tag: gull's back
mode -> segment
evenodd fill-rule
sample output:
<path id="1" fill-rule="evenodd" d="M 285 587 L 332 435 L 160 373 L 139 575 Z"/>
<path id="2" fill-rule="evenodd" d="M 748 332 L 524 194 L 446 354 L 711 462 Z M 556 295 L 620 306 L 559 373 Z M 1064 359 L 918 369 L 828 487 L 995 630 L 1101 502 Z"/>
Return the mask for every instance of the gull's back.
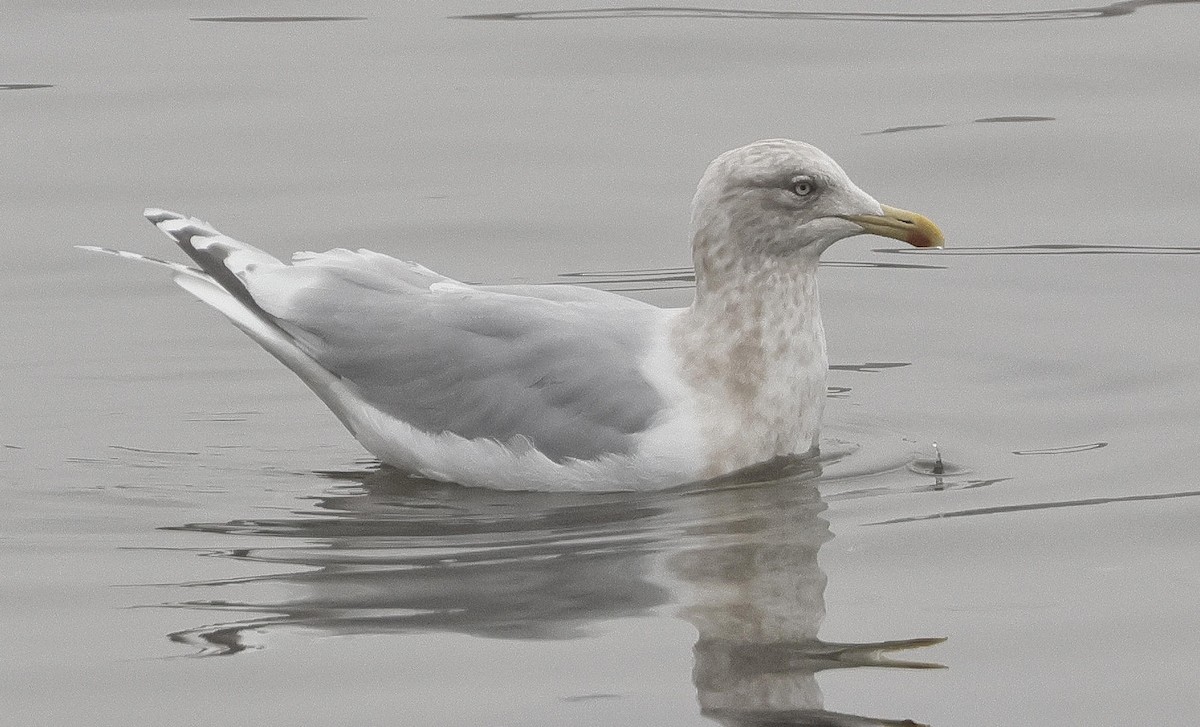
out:
<path id="1" fill-rule="evenodd" d="M 659 406 L 657 393 L 639 372 L 656 308 L 614 295 L 591 290 L 580 294 L 531 286 L 482 288 L 465 285 L 383 255 L 337 250 L 300 259 L 296 264 L 246 276 L 246 288 L 257 303 L 322 367 L 352 383 L 367 404 L 426 433 L 448 432 L 469 439 L 486 438 L 505 443 L 521 437 L 551 460 L 592 459 L 607 454 L 629 454 L 635 446 L 635 435 L 648 427 Z"/>

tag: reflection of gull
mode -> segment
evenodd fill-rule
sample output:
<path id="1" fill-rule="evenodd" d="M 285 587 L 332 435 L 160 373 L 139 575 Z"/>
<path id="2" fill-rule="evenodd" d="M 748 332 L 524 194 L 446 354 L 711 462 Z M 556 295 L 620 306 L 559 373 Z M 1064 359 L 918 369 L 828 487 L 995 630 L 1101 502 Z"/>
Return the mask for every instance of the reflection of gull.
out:
<path id="1" fill-rule="evenodd" d="M 883 653 L 939 643 L 942 639 L 919 639 L 863 644 L 826 643 L 816 637 L 825 614 L 824 593 L 827 578 L 818 565 L 818 550 L 831 536 L 827 523 L 818 516 L 826 508 L 814 483 L 816 473 L 799 471 L 767 486 L 744 486 L 713 490 L 704 497 L 680 501 L 680 507 L 692 510 L 708 536 L 688 542 L 669 558 L 669 568 L 681 585 L 682 615 L 698 629 L 693 677 L 703 713 L 730 727 L 858 727 L 917 724 L 910 721 L 880 720 L 827 711 L 815 675 L 822 670 L 866 666 L 932 668 L 935 664 L 889 660 Z M 712 519 L 736 517 L 738 538 L 713 537 Z"/>
<path id="2" fill-rule="evenodd" d="M 175 632 L 171 639 L 200 648 L 203 655 L 234 655 L 251 647 L 256 634 L 300 627 L 331 635 L 453 633 L 488 639 L 562 640 L 592 634 L 617 618 L 670 618 L 661 605 L 672 602 L 697 631 L 692 676 L 703 713 L 727 725 L 902 725 L 825 710 L 815 674 L 828 669 L 874 666 L 930 666 L 886 660 L 882 653 L 937 641 L 932 639 L 860 644 L 827 644 L 816 637 L 824 615 L 825 576 L 818 564 L 818 552 L 830 534 L 812 463 L 793 463 L 756 472 L 764 481 L 729 479 L 672 492 L 593 495 L 494 492 L 421 481 L 387 472 L 340 475 L 361 483 L 362 490 L 342 487 L 320 499 L 317 511 L 277 518 L 188 525 L 184 529 L 261 540 L 261 544 L 217 553 L 285 571 L 271 575 L 187 584 L 213 596 L 172 605 L 206 609 L 244 619 Z"/>
<path id="3" fill-rule="evenodd" d="M 640 614 L 666 601 L 667 591 L 645 580 L 642 559 L 653 546 L 652 519 L 664 510 L 653 501 L 629 501 L 630 495 L 511 493 L 455 487 L 409 478 L 387 469 L 376 473 L 336 475 L 362 484 L 365 492 L 351 491 L 322 496 L 316 513 L 280 518 L 189 524 L 181 530 L 263 537 L 263 545 L 220 553 L 234 559 L 285 568 L 285 572 L 258 577 L 187 584 L 192 588 L 221 593 L 221 599 L 191 601 L 174 605 L 233 613 L 270 615 L 200 627 L 172 634 L 173 641 L 198 646 L 202 655 L 232 655 L 251 648 L 252 635 L 287 627 L 302 627 L 338 635 L 361 634 L 461 633 L 485 638 L 564 639 L 585 635 L 591 623 Z M 254 600 L 262 586 L 283 587 L 292 597 L 277 601 Z"/>
<path id="4" fill-rule="evenodd" d="M 569 286 L 467 286 L 415 264 L 363 250 L 300 254 L 290 266 L 201 222 L 158 209 L 146 216 L 180 245 L 201 269 L 168 263 L 178 284 L 222 313 L 306 381 L 365 447 L 385 462 L 432 478 L 511 489 L 654 488 L 723 474 L 782 455 L 804 454 L 816 447 L 825 392 L 826 359 L 815 277 L 819 255 L 837 240 L 866 232 L 897 238 L 919 247 L 940 246 L 941 234 L 927 218 L 881 205 L 854 185 L 835 162 L 812 146 L 785 140 L 767 140 L 728 152 L 709 165 L 693 202 L 692 228 L 696 299 L 688 309 L 666 310 L 603 291 Z"/>

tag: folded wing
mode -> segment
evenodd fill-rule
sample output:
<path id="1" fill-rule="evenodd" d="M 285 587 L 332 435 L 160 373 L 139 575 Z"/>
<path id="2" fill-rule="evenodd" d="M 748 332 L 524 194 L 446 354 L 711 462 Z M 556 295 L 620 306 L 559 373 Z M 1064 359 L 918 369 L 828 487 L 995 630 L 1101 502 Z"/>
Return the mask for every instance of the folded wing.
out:
<path id="1" fill-rule="evenodd" d="M 427 433 L 450 432 L 469 439 L 485 438 L 524 448 L 531 444 L 552 460 L 592 459 L 608 454 L 628 454 L 661 408 L 660 398 L 640 369 L 659 309 L 604 292 L 561 286 L 470 287 L 420 266 L 366 250 L 299 254 L 290 266 L 262 251 L 227 237 L 202 222 L 159 210 L 147 210 L 147 217 L 169 235 L 243 310 L 286 338 L 321 370 L 349 384 L 365 404 Z M 249 325 L 238 324 L 313 386 L 305 372 L 274 350 Z M 206 289 L 206 300 L 238 322 Z"/>

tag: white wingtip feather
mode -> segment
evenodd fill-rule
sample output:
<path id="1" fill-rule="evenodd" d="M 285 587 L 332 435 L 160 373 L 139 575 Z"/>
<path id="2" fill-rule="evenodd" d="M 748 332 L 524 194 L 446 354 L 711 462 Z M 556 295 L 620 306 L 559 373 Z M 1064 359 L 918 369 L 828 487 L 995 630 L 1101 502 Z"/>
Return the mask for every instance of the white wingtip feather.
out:
<path id="1" fill-rule="evenodd" d="M 91 245 L 76 245 L 75 247 L 84 251 L 101 253 L 127 259 L 141 261 L 168 268 L 178 274 L 209 280 L 209 276 L 198 269 L 178 263 L 136 253 L 117 249 Z"/>
<path id="2" fill-rule="evenodd" d="M 143 214 L 148 220 L 156 225 L 164 221 L 174 219 L 186 219 L 186 216 L 172 211 L 159 208 L 150 207 L 144 210 Z"/>

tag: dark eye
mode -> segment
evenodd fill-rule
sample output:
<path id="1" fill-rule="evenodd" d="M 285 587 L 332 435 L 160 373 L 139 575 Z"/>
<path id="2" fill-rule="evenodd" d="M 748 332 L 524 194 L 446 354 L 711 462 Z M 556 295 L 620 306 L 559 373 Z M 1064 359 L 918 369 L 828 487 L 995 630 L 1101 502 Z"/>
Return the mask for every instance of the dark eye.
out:
<path id="1" fill-rule="evenodd" d="M 803 197 L 811 195 L 816 189 L 815 183 L 811 179 L 803 178 L 794 181 L 791 191 L 798 196 Z"/>

